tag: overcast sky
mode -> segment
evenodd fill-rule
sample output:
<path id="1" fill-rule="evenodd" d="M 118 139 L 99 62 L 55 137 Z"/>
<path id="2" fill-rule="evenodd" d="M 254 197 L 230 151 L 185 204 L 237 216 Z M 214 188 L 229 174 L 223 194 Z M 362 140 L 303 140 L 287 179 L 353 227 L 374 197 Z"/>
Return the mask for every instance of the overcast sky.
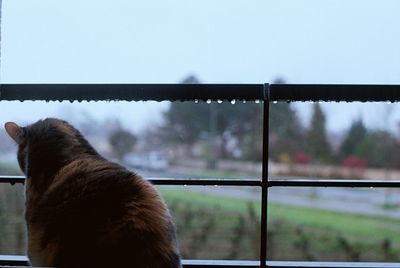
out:
<path id="1" fill-rule="evenodd" d="M 177 83 L 190 74 L 195 74 L 204 83 L 259 83 L 270 82 L 280 76 L 290 83 L 345 83 L 400 84 L 400 1 L 396 0 L 216 0 L 149 0 L 143 1 L 121 0 L 108 1 L 98 0 L 40 0 L 3 0 L 1 59 L 1 83 Z M 379 104 L 376 112 L 370 104 L 327 104 L 322 107 L 329 113 L 328 127 L 333 130 L 344 130 L 354 118 L 363 117 L 369 126 L 383 127 L 390 121 L 393 129 L 400 117 L 396 107 L 390 120 L 381 120 L 380 114 L 385 115 L 387 110 Z M 160 117 L 159 111 L 166 108 L 168 104 L 121 103 L 101 104 L 79 105 L 97 118 L 104 118 L 108 113 L 125 119 L 127 125 L 142 127 L 145 122 L 156 122 Z M 55 103 L 46 105 L 41 103 L 29 104 L 0 103 L 0 120 L 4 122 L 10 119 L 29 121 L 48 116 L 65 116 L 71 105 Z M 306 122 L 310 110 L 307 106 L 296 104 Z"/>

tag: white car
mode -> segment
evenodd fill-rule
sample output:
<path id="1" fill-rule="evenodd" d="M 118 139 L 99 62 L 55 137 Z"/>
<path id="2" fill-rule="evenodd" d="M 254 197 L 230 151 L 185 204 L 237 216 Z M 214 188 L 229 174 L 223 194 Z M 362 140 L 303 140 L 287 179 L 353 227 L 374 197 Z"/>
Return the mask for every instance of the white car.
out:
<path id="1" fill-rule="evenodd" d="M 130 153 L 125 156 L 123 162 L 127 165 L 132 167 L 145 169 L 150 170 L 162 171 L 166 170 L 169 166 L 168 160 L 165 156 L 165 155 L 159 152 L 151 152 L 149 153 L 142 154 L 138 153 Z"/>

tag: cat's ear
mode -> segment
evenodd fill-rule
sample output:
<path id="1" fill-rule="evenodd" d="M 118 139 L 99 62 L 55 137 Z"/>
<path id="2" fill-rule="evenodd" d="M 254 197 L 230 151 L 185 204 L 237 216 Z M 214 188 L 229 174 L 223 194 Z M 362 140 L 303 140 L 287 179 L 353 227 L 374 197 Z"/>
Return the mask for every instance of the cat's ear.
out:
<path id="1" fill-rule="evenodd" d="M 12 122 L 8 122 L 6 123 L 5 124 L 5 129 L 8 134 L 17 144 L 21 144 L 23 140 L 24 136 L 24 132 L 22 127 L 18 126 L 16 123 Z"/>

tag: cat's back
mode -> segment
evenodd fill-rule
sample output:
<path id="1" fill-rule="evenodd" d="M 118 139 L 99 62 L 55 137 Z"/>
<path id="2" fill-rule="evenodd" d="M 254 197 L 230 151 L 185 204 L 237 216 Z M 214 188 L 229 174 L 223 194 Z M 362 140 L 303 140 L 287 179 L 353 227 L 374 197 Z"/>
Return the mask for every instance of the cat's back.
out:
<path id="1" fill-rule="evenodd" d="M 172 267 L 180 267 L 177 245 L 175 240 L 174 229 L 169 212 L 160 196 L 151 184 L 139 176 L 118 165 L 102 159 L 84 158 L 73 162 L 59 171 L 52 184 L 34 209 L 31 219 L 32 223 L 42 226 L 43 236 L 41 242 L 43 246 L 56 242 L 58 247 L 56 262 L 61 266 L 83 267 L 88 265 L 92 267 L 123 265 L 131 267 Z M 76 256 L 72 260 L 69 256 Z"/>

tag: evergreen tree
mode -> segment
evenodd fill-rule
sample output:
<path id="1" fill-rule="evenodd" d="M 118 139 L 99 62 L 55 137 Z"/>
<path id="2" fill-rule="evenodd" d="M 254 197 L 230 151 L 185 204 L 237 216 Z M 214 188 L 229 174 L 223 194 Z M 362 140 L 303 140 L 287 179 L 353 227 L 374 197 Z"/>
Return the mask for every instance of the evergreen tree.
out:
<path id="1" fill-rule="evenodd" d="M 304 144 L 304 131 L 300 123 L 295 111 L 292 107 L 290 103 L 284 102 L 279 102 L 270 105 L 270 126 L 270 144 L 269 149 L 271 157 L 276 160 L 283 154 L 293 155 L 298 152 L 303 150 Z"/>
<path id="2" fill-rule="evenodd" d="M 377 130 L 379 131 L 372 131 L 367 133 L 363 141 L 356 147 L 355 151 L 355 155 L 366 158 L 369 165 L 373 167 L 384 168 L 400 168 L 400 157 L 399 153 L 400 149 L 400 145 L 393 136 L 392 134 L 387 131 Z"/>
<path id="3" fill-rule="evenodd" d="M 314 103 L 313 108 L 313 114 L 311 120 L 310 128 L 308 133 L 307 146 L 308 151 L 314 161 L 323 163 L 327 164 L 332 162 L 332 158 L 331 149 L 327 137 L 325 123 L 326 119 L 324 114 L 319 104 L 320 103 Z"/>
<path id="4" fill-rule="evenodd" d="M 367 134 L 367 130 L 364 125 L 361 119 L 357 119 L 359 120 L 354 121 L 351 126 L 339 149 L 339 157 L 342 159 L 346 157 L 347 156 L 354 155 L 356 154 L 356 150 L 360 143 L 362 143 L 365 138 Z"/>

